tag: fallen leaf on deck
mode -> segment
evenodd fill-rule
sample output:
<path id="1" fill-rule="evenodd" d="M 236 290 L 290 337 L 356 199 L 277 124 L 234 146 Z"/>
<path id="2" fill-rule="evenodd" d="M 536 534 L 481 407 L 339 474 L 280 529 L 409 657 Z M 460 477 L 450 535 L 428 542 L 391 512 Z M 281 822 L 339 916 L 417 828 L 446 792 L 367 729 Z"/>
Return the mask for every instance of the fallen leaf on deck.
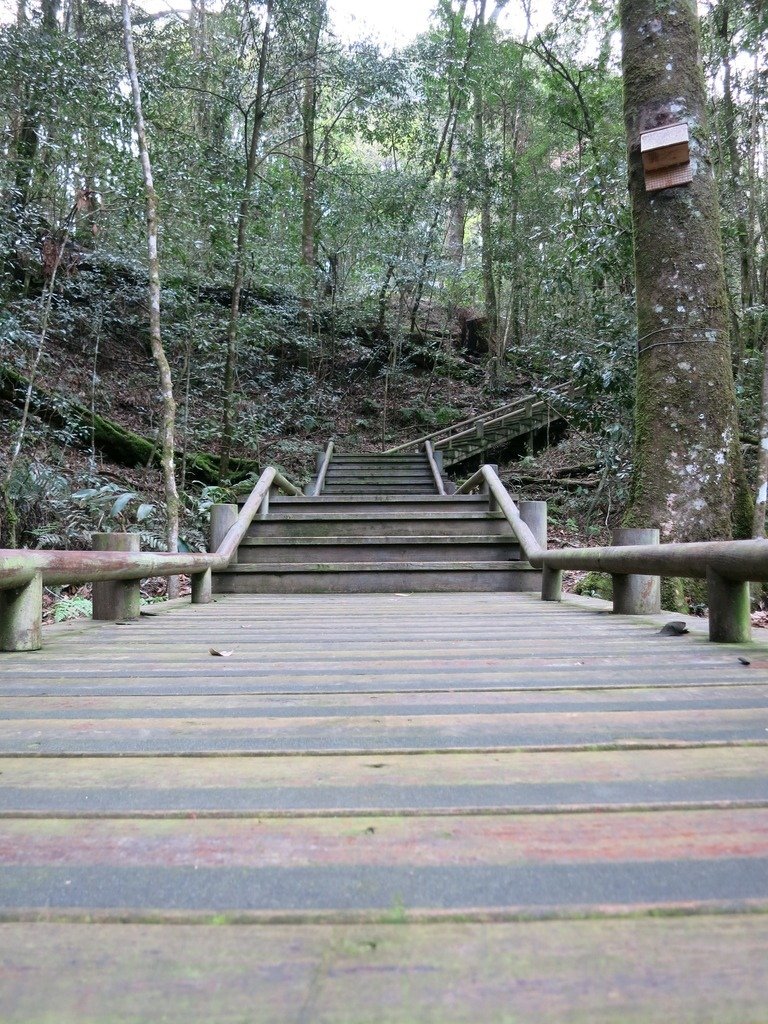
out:
<path id="1" fill-rule="evenodd" d="M 662 629 L 658 631 L 658 635 L 671 636 L 676 636 L 685 634 L 689 632 L 688 628 L 683 620 L 673 620 L 665 624 L 665 625 Z"/>
<path id="2" fill-rule="evenodd" d="M 231 651 L 221 650 L 214 648 L 210 648 L 209 653 L 214 656 L 223 657 L 228 657 L 232 656 L 233 652 Z"/>

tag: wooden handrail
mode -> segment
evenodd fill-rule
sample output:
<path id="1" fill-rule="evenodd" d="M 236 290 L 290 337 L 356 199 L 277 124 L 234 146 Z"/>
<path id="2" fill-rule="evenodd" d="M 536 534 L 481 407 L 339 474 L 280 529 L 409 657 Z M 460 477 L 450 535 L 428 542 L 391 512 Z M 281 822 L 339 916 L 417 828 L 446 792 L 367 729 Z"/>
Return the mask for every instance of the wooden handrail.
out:
<path id="1" fill-rule="evenodd" d="M 563 570 L 581 570 L 602 572 L 617 576 L 661 576 L 704 579 L 708 581 L 710 612 L 710 638 L 724 642 L 741 642 L 750 637 L 748 582 L 768 580 L 768 540 L 764 539 L 614 546 L 549 550 L 542 548 L 522 519 L 516 505 L 494 470 L 485 464 L 457 489 L 457 493 L 468 493 L 485 482 L 518 538 L 522 552 L 533 568 L 542 569 L 544 573 L 542 594 L 548 600 L 558 600 Z"/>
<path id="2" fill-rule="evenodd" d="M 334 450 L 334 442 L 330 441 L 327 446 L 322 464 L 310 496 L 319 496 L 322 492 L 328 470 Z"/>
<path id="3" fill-rule="evenodd" d="M 446 437 L 453 436 L 452 432 L 457 429 L 474 423 L 487 417 L 493 417 L 510 411 L 518 407 L 524 407 L 526 400 L 518 400 L 496 408 L 484 414 L 477 415 L 460 421 L 411 441 L 406 442 L 396 447 L 386 450 L 385 454 L 395 454 L 410 448 L 417 448 L 428 440 L 432 442 Z"/>
<path id="4" fill-rule="evenodd" d="M 482 425 L 484 431 L 503 424 L 509 421 L 514 421 L 519 417 L 511 411 L 491 420 L 484 420 L 479 418 L 473 422 Z M 435 440 L 435 445 L 452 444 L 457 441 L 478 436 L 476 427 L 465 430 L 459 433 Z M 533 411 L 543 408 L 550 408 L 551 404 L 544 399 L 533 403 L 526 403 L 521 409 L 529 418 Z"/>
<path id="5" fill-rule="evenodd" d="M 261 475 L 240 513 L 214 553 L 181 553 L 109 551 L 24 550 L 12 549 L 0 550 L 0 650 L 34 650 L 39 648 L 42 611 L 41 596 L 42 584 L 56 585 L 138 580 L 151 576 L 167 577 L 185 573 L 193 578 L 193 603 L 204 603 L 210 600 L 210 572 L 227 567 L 272 486 L 292 495 L 300 495 L 300 490 L 273 467 L 268 467 Z"/>
<path id="6" fill-rule="evenodd" d="M 441 496 L 445 496 L 446 492 L 444 486 L 441 473 L 437 464 L 432 446 L 430 442 L 426 440 L 425 445 L 425 450 L 430 467 L 438 492 Z"/>
<path id="7" fill-rule="evenodd" d="M 292 495 L 300 495 L 300 490 L 273 468 L 269 467 L 262 474 L 234 523 L 214 553 L 180 553 L 58 550 L 54 549 L 38 550 L 0 549 L 0 590 L 16 588 L 29 581 L 35 573 L 42 573 L 43 582 L 53 585 L 118 580 L 142 579 L 151 576 L 169 576 L 181 573 L 193 574 L 226 567 L 246 533 L 270 487 L 275 486 Z"/>
<path id="8" fill-rule="evenodd" d="M 540 560 L 544 553 L 544 549 L 540 545 L 527 525 L 522 519 L 515 503 L 492 467 L 485 464 L 457 488 L 456 494 L 469 493 L 485 482 L 498 505 L 510 524 L 517 537 L 526 560 L 530 562 L 535 568 L 541 568 Z"/>
<path id="9" fill-rule="evenodd" d="M 706 578 L 708 569 L 713 570 L 726 579 L 737 581 L 759 581 L 768 579 L 768 539 L 672 543 L 657 545 L 635 545 L 592 548 L 543 549 L 523 521 L 513 499 L 493 469 L 485 464 L 457 489 L 457 494 L 468 493 L 485 482 L 517 535 L 526 558 L 535 568 L 547 567 L 554 570 L 581 570 L 620 574 L 639 574 L 673 576 L 687 578 Z"/>

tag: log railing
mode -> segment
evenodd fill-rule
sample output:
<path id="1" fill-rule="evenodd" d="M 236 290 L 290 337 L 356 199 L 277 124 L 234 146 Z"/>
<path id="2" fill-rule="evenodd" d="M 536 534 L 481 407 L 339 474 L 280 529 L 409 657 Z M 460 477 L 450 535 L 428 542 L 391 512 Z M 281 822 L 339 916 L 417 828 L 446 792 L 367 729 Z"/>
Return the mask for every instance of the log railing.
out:
<path id="1" fill-rule="evenodd" d="M 124 550 L 75 551 L 53 550 L 0 550 L 0 651 L 29 651 L 41 648 L 42 590 L 44 584 L 53 585 L 92 583 L 96 586 L 114 584 L 106 604 L 113 609 L 115 619 L 138 614 L 138 589 L 140 579 L 152 576 L 170 577 L 184 572 L 192 577 L 192 603 L 208 603 L 211 598 L 211 572 L 228 567 L 257 512 L 267 500 L 272 487 L 294 496 L 301 491 L 272 466 L 263 472 L 241 510 L 211 553 L 167 553 Z"/>
<path id="2" fill-rule="evenodd" d="M 327 446 L 325 452 L 318 455 L 317 468 L 317 477 L 309 491 L 309 496 L 315 497 L 320 495 L 323 490 L 327 473 L 334 451 L 334 442 L 330 441 Z"/>
<path id="3" fill-rule="evenodd" d="M 610 573 L 614 583 L 614 610 L 626 614 L 648 614 L 660 610 L 656 576 L 706 579 L 708 588 L 709 634 L 712 641 L 739 643 L 749 641 L 751 634 L 749 581 L 768 581 L 768 540 L 745 540 L 659 544 L 657 531 L 618 531 L 621 543 L 608 547 L 547 550 L 541 536 L 541 507 L 524 510 L 525 505 L 546 507 L 544 502 L 522 503 L 519 510 L 492 466 L 485 465 L 458 488 L 458 493 L 466 493 L 486 485 L 496 504 L 508 520 L 519 541 L 523 555 L 533 567 L 542 570 L 542 600 L 560 601 L 563 570 L 583 570 Z"/>
<path id="4" fill-rule="evenodd" d="M 441 473 L 442 453 L 435 453 L 430 441 L 425 441 L 425 451 L 438 494 L 445 497 L 446 493 Z"/>

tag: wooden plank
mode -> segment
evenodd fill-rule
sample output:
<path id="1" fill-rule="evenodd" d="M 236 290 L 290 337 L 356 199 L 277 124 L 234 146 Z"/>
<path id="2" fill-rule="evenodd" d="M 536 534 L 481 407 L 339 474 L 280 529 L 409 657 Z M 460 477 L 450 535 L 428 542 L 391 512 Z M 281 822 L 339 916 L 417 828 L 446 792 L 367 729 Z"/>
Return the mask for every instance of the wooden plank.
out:
<path id="1" fill-rule="evenodd" d="M 481 754 L 388 755 L 382 758 L 360 757 L 180 758 L 169 772 L 158 759 L 24 758 L 0 759 L 0 816 L 63 816 L 298 815 L 351 813 L 408 814 L 497 811 L 543 813 L 565 810 L 726 806 L 755 806 L 768 803 L 768 748 L 705 747 L 697 749 L 500 753 L 491 757 Z"/>
<path id="2" fill-rule="evenodd" d="M 135 921 L 185 911 L 203 919 L 246 912 L 264 916 L 321 914 L 330 920 L 366 913 L 385 920 L 395 912 L 422 918 L 449 912 L 477 918 L 490 911 L 500 918 L 556 912 L 567 915 L 589 910 L 592 916 L 635 909 L 761 908 L 768 912 L 768 808 L 538 816 L 363 817 L 275 819 L 111 820 L 88 819 L 0 821 L 0 906 L 6 915 L 60 909 L 76 918 L 94 912 L 127 912 Z"/>
<path id="3" fill-rule="evenodd" d="M 0 737 L 0 754 L 119 754 L 123 756 L 194 754 L 266 754 L 274 752 L 292 753 L 420 751 L 493 750 L 579 748 L 587 746 L 653 746 L 680 743 L 766 743 L 768 710 L 734 709 L 711 711 L 667 711 L 660 709 L 654 712 L 550 713 L 484 713 L 448 716 L 422 715 L 410 718 L 383 714 L 352 717 L 343 714 L 284 718 L 243 715 L 233 718 L 187 716 L 164 719 L 147 717 L 12 720 L 5 724 Z"/>
<path id="4" fill-rule="evenodd" d="M 299 1021 L 327 1024 L 403 1024 L 404 1020 L 456 1024 L 511 1020 L 524 1024 L 593 1024 L 597 1021 L 674 1022 L 678 1024 L 740 1024 L 764 1021 L 768 992 L 765 952 L 768 941 L 768 918 L 751 914 L 725 917 L 486 924 L 456 923 L 419 925 L 285 926 L 260 927 L 22 924 L 0 925 L 0 957 L 3 963 L 3 1021 L 9 1024 L 56 1020 L 57 1024 L 104 1024 L 109 1021 L 156 1024 L 160 1006 L 165 1024 L 188 1024 L 246 1020 L 251 1024 Z M 29 983 L 38 978 L 45 964 L 46 985 Z"/>
<path id="5" fill-rule="evenodd" d="M 144 619 L 129 627 L 78 624 L 49 632 L 43 651 L 0 659 L 0 744 L 15 756 L 0 758 L 0 925 L 4 986 L 3 1012 L 9 1020 L 157 1020 L 157 1007 L 193 1019 L 364 1021 L 532 1020 L 759 1020 L 766 1002 L 764 960 L 768 899 L 768 648 L 758 643 L 723 649 L 696 636 L 658 637 L 659 619 L 636 620 L 542 603 L 527 594 L 243 596 Z M 234 651 L 230 658 L 212 658 L 210 646 Z M 24 924 L 25 919 L 60 919 L 68 924 Z"/>

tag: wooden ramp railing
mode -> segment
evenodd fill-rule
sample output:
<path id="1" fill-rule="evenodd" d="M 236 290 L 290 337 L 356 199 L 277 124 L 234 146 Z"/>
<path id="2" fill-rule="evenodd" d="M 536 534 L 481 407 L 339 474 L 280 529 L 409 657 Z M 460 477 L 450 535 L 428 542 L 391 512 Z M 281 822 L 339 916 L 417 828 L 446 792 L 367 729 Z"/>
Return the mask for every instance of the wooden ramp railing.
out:
<path id="1" fill-rule="evenodd" d="M 516 533 L 525 556 L 534 567 L 543 570 L 542 599 L 546 601 L 560 600 L 563 570 L 583 570 L 609 573 L 613 576 L 615 595 L 620 595 L 615 610 L 625 614 L 647 614 L 659 611 L 659 591 L 648 579 L 658 576 L 706 579 L 708 587 L 710 639 L 717 642 L 738 643 L 748 641 L 751 635 L 749 582 L 768 579 L 768 540 L 753 540 L 658 544 L 658 531 L 638 530 L 622 530 L 624 543 L 611 547 L 566 549 L 547 551 L 523 520 L 514 502 L 491 465 L 484 465 L 458 488 L 457 493 L 466 493 L 486 485 Z M 633 534 L 645 539 L 644 535 L 655 534 L 655 541 L 631 544 Z"/>
<path id="2" fill-rule="evenodd" d="M 105 614 L 104 618 L 134 617 L 139 614 L 138 601 L 129 594 L 137 595 L 140 580 L 152 576 L 169 577 L 184 573 L 191 575 L 193 603 L 208 603 L 211 599 L 211 573 L 227 566 L 263 503 L 267 501 L 271 489 L 275 488 L 291 495 L 301 494 L 300 490 L 273 467 L 264 470 L 239 514 L 212 553 L 152 553 L 118 550 L 92 551 L 42 550 L 0 550 L 0 651 L 38 650 L 42 642 L 42 589 L 44 584 L 55 585 L 92 582 L 96 585 L 117 582 L 123 584 L 108 602 L 118 614 Z"/>

